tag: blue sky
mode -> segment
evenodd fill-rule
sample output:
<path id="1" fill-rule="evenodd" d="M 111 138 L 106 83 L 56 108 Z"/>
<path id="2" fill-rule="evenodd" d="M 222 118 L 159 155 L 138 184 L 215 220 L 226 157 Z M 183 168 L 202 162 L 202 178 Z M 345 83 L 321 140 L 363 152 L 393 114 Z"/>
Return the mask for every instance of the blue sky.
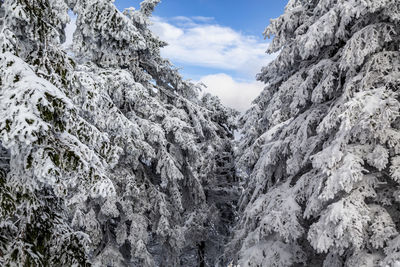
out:
<path id="1" fill-rule="evenodd" d="M 153 31 L 170 45 L 162 50 L 163 56 L 169 59 L 178 67 L 185 78 L 204 83 L 207 87 L 205 91 L 219 96 L 224 104 L 243 111 L 249 107 L 251 102 L 262 90 L 263 85 L 255 80 L 255 76 L 261 68 L 273 59 L 275 55 L 265 55 L 269 40 L 264 40 L 262 34 L 270 19 L 281 15 L 288 0 L 249 0 L 245 1 L 231 0 L 163 0 L 157 7 L 153 15 Z M 116 0 L 115 4 L 120 10 L 132 6 L 139 9 L 140 0 Z"/>
<path id="2" fill-rule="evenodd" d="M 265 27 L 269 23 L 269 19 L 277 17 L 282 13 L 287 2 L 287 0 L 206 0 L 162 0 L 155 10 L 154 15 L 161 17 L 174 17 L 178 16 L 193 17 L 197 16 L 210 17 L 214 18 L 217 24 L 224 25 L 243 32 L 247 34 L 256 35 L 260 37 Z M 116 0 L 115 3 L 120 10 L 132 6 L 138 8 L 141 0 Z"/>

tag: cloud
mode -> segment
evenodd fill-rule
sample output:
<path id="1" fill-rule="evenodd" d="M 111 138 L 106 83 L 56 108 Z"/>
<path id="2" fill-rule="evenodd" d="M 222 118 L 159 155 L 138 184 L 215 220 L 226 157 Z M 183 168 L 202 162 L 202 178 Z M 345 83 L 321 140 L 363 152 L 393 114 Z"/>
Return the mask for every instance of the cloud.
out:
<path id="1" fill-rule="evenodd" d="M 173 18 L 169 20 L 158 17 L 153 17 L 153 21 L 152 30 L 159 36 L 161 40 L 166 41 L 169 45 L 162 49 L 163 56 L 176 63 L 234 71 L 240 73 L 254 76 L 260 69 L 275 57 L 274 55 L 267 55 L 265 52 L 267 45 L 264 41 L 252 36 L 243 34 L 231 28 L 212 23 L 214 18 L 202 17 L 196 17 L 190 18 L 181 16 Z"/>
<path id="2" fill-rule="evenodd" d="M 200 79 L 200 82 L 204 83 L 208 87 L 203 91 L 206 93 L 210 93 L 219 97 L 224 105 L 234 108 L 241 112 L 245 111 L 250 107 L 251 103 L 261 92 L 264 87 L 264 84 L 256 81 L 252 82 L 244 82 L 236 81 L 230 76 L 221 72 L 220 74 L 208 75 Z"/>
<path id="3" fill-rule="evenodd" d="M 199 16 L 195 16 L 191 18 L 193 19 L 193 20 L 201 22 L 210 22 L 214 20 L 216 18 L 212 17 Z"/>
<path id="4" fill-rule="evenodd" d="M 181 16 L 169 19 L 157 17 L 153 18 L 153 24 L 152 29 L 162 40 L 166 41 L 169 45 L 162 49 L 163 56 L 170 59 L 174 64 L 195 67 L 203 67 L 216 70 L 221 70 L 219 74 L 206 75 L 198 80 L 207 86 L 204 91 L 218 96 L 225 105 L 236 109 L 242 112 L 246 110 L 250 107 L 251 103 L 260 93 L 265 85 L 252 79 L 260 71 L 262 66 L 266 65 L 275 58 L 276 55 L 267 55 L 265 52 L 268 44 L 263 40 L 250 35 L 246 35 L 229 27 L 222 26 L 215 23 L 214 18 L 202 17 L 187 17 Z M 248 79 L 251 81 L 244 81 L 239 79 L 239 77 Z"/>
<path id="5" fill-rule="evenodd" d="M 177 16 L 167 19 L 166 19 L 158 17 L 153 17 L 152 20 L 156 23 L 160 22 L 164 22 L 171 25 L 175 25 L 175 27 L 189 28 L 192 27 L 199 25 L 199 23 L 210 23 L 214 21 L 215 19 L 214 17 L 196 16 L 191 17 L 181 16 Z"/>

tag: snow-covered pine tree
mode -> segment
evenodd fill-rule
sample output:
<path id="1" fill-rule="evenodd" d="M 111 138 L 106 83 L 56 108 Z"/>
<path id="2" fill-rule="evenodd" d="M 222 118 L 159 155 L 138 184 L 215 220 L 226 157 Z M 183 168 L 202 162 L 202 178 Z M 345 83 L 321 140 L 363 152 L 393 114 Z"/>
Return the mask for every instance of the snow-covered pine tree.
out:
<path id="1" fill-rule="evenodd" d="M 222 183 L 215 180 L 219 171 L 215 161 L 218 154 L 231 153 L 231 143 L 234 111 L 224 107 L 213 97 L 198 98 L 199 86 L 184 80 L 168 61 L 160 57 L 160 48 L 165 45 L 148 28 L 150 15 L 159 0 L 142 1 L 140 10 L 129 9 L 121 14 L 110 0 L 54 0 L 38 1 L 6 0 L 1 2 L 1 46 L 0 137 L 2 154 L 0 184 L 1 188 L 0 251 L 2 264 L 65 265 L 92 263 L 98 266 L 155 266 L 193 266 L 207 262 L 212 264 L 218 253 L 211 252 L 209 241 L 215 234 L 215 223 L 221 222 L 228 210 L 218 208 L 214 198 L 208 199 L 205 190 L 206 185 Z M 73 51 L 67 54 L 61 49 L 70 8 L 77 16 L 77 27 L 74 37 Z M 222 239 L 226 232 L 224 228 L 216 234 Z"/>
<path id="2" fill-rule="evenodd" d="M 237 164 L 245 189 L 240 200 L 241 217 L 232 240 L 227 249 L 227 255 L 242 266 L 397 266 L 400 262 L 400 206 L 399 202 L 400 138 L 399 96 L 400 76 L 400 1 L 394 0 L 290 0 L 283 15 L 272 21 L 265 31 L 266 36 L 274 36 L 268 52 L 279 52 L 278 57 L 258 74 L 258 79 L 266 83 L 266 87 L 240 121 L 244 134 L 238 150 Z"/>
<path id="3" fill-rule="evenodd" d="M 226 141 L 216 154 L 213 161 L 208 164 L 213 164 L 213 169 L 208 175 L 207 183 L 204 184 L 204 187 L 208 205 L 213 210 L 210 210 L 207 221 L 207 226 L 209 230 L 207 234 L 207 239 L 202 240 L 201 244 L 203 249 L 198 252 L 203 254 L 204 261 L 203 265 L 199 264 L 200 267 L 211 266 L 226 266 L 227 264 L 223 257 L 224 247 L 229 240 L 232 228 L 236 220 L 235 215 L 237 202 L 239 198 L 240 192 L 236 175 L 236 169 L 232 143 Z M 212 120 L 222 124 L 228 119 L 225 112 L 221 113 L 221 106 L 220 101 L 217 97 L 206 94 L 202 100 L 208 109 L 214 111 Z"/>
<path id="4" fill-rule="evenodd" d="M 102 249 L 97 251 L 99 263 L 107 261 L 122 261 L 144 266 L 162 265 L 171 266 L 182 265 L 186 266 L 195 265 L 201 260 L 202 241 L 206 241 L 212 229 L 208 221 L 211 212 L 215 213 L 207 202 L 203 186 L 209 183 L 215 168 L 214 159 L 216 154 L 230 146 L 229 140 L 232 136 L 232 122 L 230 118 L 233 112 L 206 98 L 201 103 L 197 96 L 198 87 L 190 82 L 185 82 L 168 61 L 160 57 L 160 48 L 165 45 L 148 29 L 149 17 L 157 1 L 143 1 L 140 10 L 128 9 L 122 14 L 108 1 L 99 1 L 95 3 L 80 1 L 72 8 L 78 15 L 75 36 L 75 51 L 82 62 L 88 61 L 96 63 L 79 73 L 90 83 L 82 86 L 90 92 L 82 92 L 81 99 L 92 98 L 96 105 L 88 114 L 101 114 L 102 120 L 91 119 L 98 129 L 107 132 L 114 144 L 124 149 L 117 165 L 113 170 L 113 180 L 118 192 L 116 197 L 103 200 L 93 199 L 89 206 L 84 205 L 82 211 L 92 218 L 95 213 L 97 220 L 96 224 L 106 229 L 96 246 Z M 122 115 L 120 121 L 115 120 L 116 115 L 109 115 L 115 110 Z M 93 97 L 87 94 L 94 91 Z"/>
<path id="5" fill-rule="evenodd" d="M 63 26 L 68 21 L 67 6 L 62 1 L 29 1 L 12 0 L 0 2 L 1 27 L 0 33 L 0 134 L 2 157 L 0 203 L 0 220 L 1 250 L 0 265 L 36 266 L 85 264 L 87 262 L 86 247 L 88 239 L 86 234 L 72 229 L 67 221 L 65 212 L 64 197 L 69 196 L 69 187 L 79 188 L 83 191 L 96 181 L 103 181 L 100 177 L 96 179 L 95 174 L 102 169 L 99 158 L 92 157 L 76 136 L 70 133 L 70 129 L 79 128 L 72 122 L 80 119 L 67 96 L 66 76 L 71 66 L 68 59 L 58 45 L 63 39 Z M 89 157 L 92 163 L 92 174 L 89 176 Z"/>

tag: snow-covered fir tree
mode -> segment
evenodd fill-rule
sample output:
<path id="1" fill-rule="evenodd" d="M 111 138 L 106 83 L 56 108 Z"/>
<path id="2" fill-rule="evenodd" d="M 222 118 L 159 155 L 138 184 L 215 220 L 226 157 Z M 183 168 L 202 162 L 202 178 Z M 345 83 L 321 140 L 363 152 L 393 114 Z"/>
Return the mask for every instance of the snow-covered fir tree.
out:
<path id="1" fill-rule="evenodd" d="M 244 135 L 240 143 L 237 156 L 240 177 L 244 182 L 244 191 L 239 202 L 241 215 L 233 237 L 226 251 L 227 257 L 242 266 L 398 266 L 400 262 L 400 105 L 399 101 L 400 71 L 400 2 L 396 0 L 290 0 L 283 15 L 271 21 L 265 32 L 265 36 L 274 36 L 268 52 L 280 52 L 276 59 L 261 71 L 257 79 L 266 83 L 266 87 L 241 120 Z"/>
<path id="2" fill-rule="evenodd" d="M 170 62 L 160 57 L 160 48 L 166 45 L 149 30 L 149 17 L 159 0 L 144 0 L 139 10 L 130 9 L 120 12 L 110 0 L 0 0 L 0 7 L 0 260 L 0 265 L 51 266 L 92 265 L 97 266 L 197 266 L 213 265 L 221 252 L 229 230 L 225 221 L 232 217 L 232 205 L 236 192 L 231 184 L 235 182 L 231 143 L 235 112 L 222 106 L 218 99 L 209 95 L 199 99 L 200 86 L 184 80 Z M 65 26 L 70 19 L 67 13 L 71 10 L 77 15 L 73 46 L 66 54 L 62 45 L 65 39 Z"/>
<path id="3" fill-rule="evenodd" d="M 107 177 L 94 178 L 102 168 L 100 158 L 91 156 L 90 152 L 74 134 L 70 133 L 71 129 L 79 129 L 77 123 L 81 118 L 67 95 L 67 75 L 70 64 L 68 58 L 57 46 L 64 38 L 62 29 L 68 19 L 66 4 L 60 1 L 14 1 L 1 1 L 0 12 L 1 17 L 0 42 L 0 134 L 2 157 L 1 163 L 0 220 L 1 250 L 0 265 L 13 265 L 35 266 L 87 264 L 87 247 L 89 239 L 85 233 L 74 230 L 70 226 L 65 210 L 64 198 L 71 193 L 67 190 L 73 186 L 83 191 L 95 185 L 96 181 L 105 182 Z M 96 170 L 89 174 L 89 156 L 93 159 L 92 169 Z"/>

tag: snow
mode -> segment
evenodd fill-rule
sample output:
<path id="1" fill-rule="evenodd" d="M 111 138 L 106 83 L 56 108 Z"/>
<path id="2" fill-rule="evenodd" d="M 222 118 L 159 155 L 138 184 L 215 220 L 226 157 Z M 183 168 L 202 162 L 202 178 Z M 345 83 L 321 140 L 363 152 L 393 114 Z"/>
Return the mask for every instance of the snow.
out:
<path id="1" fill-rule="evenodd" d="M 4 0 L 0 6 L 0 84 L 0 216 L 0 265 L 42 265 L 147 266 L 170 265 L 289 266 L 293 265 L 332 266 L 400 266 L 400 243 L 398 211 L 400 171 L 400 104 L 397 91 L 400 69 L 399 39 L 395 30 L 400 27 L 399 4 L 395 0 L 305 1 L 290 0 L 284 14 L 271 22 L 264 34 L 274 36 L 269 52 L 279 52 L 279 56 L 261 71 L 257 78 L 267 84 L 249 110 L 239 118 L 239 135 L 236 131 L 238 112 L 223 106 L 218 98 L 208 94 L 199 99 L 200 86 L 184 80 L 171 63 L 160 56 L 160 48 L 166 45 L 149 30 L 150 15 L 160 0 L 144 0 L 139 10 L 128 9 L 121 13 L 109 0 L 31 1 L 28 7 L 25 1 Z M 43 240 L 38 249 L 36 240 Z"/>

